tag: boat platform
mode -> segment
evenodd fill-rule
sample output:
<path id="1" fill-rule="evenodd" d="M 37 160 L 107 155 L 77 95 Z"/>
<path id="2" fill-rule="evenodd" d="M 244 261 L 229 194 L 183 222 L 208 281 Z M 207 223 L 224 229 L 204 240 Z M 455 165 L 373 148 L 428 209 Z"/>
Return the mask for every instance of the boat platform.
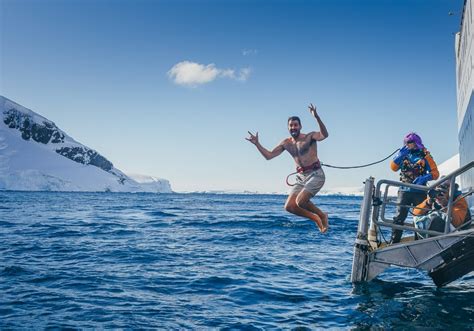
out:
<path id="1" fill-rule="evenodd" d="M 351 279 L 353 283 L 371 281 L 390 266 L 395 266 L 420 269 L 426 271 L 436 285 L 440 287 L 458 279 L 474 270 L 474 227 L 471 219 L 470 223 L 463 224 L 462 228 L 451 232 L 449 227 L 455 186 L 455 177 L 474 167 L 473 161 L 427 187 L 386 180 L 381 180 L 374 187 L 374 178 L 370 178 L 365 181 L 364 196 L 361 209 L 357 237 L 355 243 Z M 433 189 L 446 180 L 451 180 L 450 195 L 447 211 L 447 222 L 444 233 L 416 228 L 412 225 L 394 225 L 393 220 L 385 218 L 385 210 L 387 205 L 398 205 L 390 201 L 388 194 L 388 186 L 411 187 L 426 191 Z M 399 244 L 382 243 L 383 236 L 381 231 L 383 227 L 408 231 L 428 235 L 428 238 L 415 240 L 416 235 L 404 238 Z M 386 190 L 382 196 L 381 190 L 383 184 Z M 466 195 L 472 194 L 471 190 Z"/>

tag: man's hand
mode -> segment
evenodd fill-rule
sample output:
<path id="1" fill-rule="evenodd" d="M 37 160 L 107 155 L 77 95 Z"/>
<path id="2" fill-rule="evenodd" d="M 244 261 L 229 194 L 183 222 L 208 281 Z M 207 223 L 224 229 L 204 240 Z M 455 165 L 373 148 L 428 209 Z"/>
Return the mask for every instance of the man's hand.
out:
<path id="1" fill-rule="evenodd" d="M 268 150 L 259 143 L 258 132 L 254 134 L 249 131 L 248 132 L 250 136 L 248 138 L 244 138 L 249 141 L 256 146 L 257 150 L 263 155 L 266 160 L 269 160 L 277 156 L 278 156 L 285 150 L 281 142 L 279 145 L 278 145 L 271 151 Z"/>
<path id="2" fill-rule="evenodd" d="M 310 105 L 308 107 L 311 114 L 315 117 L 317 117 L 318 116 L 316 108 L 311 102 Z"/>
<path id="3" fill-rule="evenodd" d="M 248 132 L 250 136 L 248 138 L 244 138 L 249 141 L 255 145 L 257 145 L 259 143 L 258 132 L 255 133 L 255 135 L 253 134 L 249 131 Z"/>
<path id="4" fill-rule="evenodd" d="M 316 137 L 312 137 L 318 141 L 321 141 L 327 138 L 329 135 L 326 127 L 322 121 L 318 114 L 315 106 L 311 103 L 310 104 L 308 107 L 310 112 L 316 120 L 317 121 L 320 128 L 320 133 L 316 132 Z"/>

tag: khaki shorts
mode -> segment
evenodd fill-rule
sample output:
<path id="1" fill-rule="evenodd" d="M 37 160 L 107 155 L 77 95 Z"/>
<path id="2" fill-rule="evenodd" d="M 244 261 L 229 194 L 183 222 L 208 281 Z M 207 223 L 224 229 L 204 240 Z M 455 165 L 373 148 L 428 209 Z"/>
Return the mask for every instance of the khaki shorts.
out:
<path id="1" fill-rule="evenodd" d="M 289 191 L 289 195 L 297 194 L 304 189 L 312 194 L 313 196 L 317 194 L 323 186 L 325 182 L 325 175 L 323 170 L 320 168 L 310 172 L 304 173 L 300 173 L 296 175 L 296 183 Z"/>

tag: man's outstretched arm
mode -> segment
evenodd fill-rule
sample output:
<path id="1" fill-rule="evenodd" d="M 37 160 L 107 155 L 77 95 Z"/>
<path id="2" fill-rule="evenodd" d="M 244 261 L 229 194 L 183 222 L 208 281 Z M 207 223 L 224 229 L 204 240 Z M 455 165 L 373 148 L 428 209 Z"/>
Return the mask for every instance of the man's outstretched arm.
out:
<path id="1" fill-rule="evenodd" d="M 282 144 L 280 144 L 277 146 L 271 151 L 268 150 L 262 146 L 259 142 L 258 136 L 258 132 L 257 131 L 255 135 L 248 131 L 248 132 L 250 136 L 248 138 L 244 138 L 254 144 L 262 155 L 266 158 L 265 159 L 269 160 L 281 154 L 284 150 L 284 148 Z"/>
<path id="2" fill-rule="evenodd" d="M 315 139 L 319 141 L 326 139 L 328 136 L 329 135 L 326 127 L 319 116 L 316 110 L 316 107 L 311 103 L 308 107 L 310 111 L 310 112 L 316 119 L 320 128 L 320 132 L 316 132 L 314 138 Z"/>

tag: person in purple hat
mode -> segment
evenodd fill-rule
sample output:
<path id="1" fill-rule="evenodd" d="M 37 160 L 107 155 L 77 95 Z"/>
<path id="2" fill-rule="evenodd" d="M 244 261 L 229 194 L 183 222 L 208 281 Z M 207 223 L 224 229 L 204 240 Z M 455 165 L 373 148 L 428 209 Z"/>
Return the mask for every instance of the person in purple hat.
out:
<path id="1" fill-rule="evenodd" d="M 428 181 L 438 179 L 439 173 L 437 166 L 430 153 L 423 144 L 420 136 L 414 132 L 410 132 L 405 136 L 403 141 L 404 145 L 392 160 L 390 165 L 392 170 L 396 171 L 400 170 L 400 181 L 406 183 L 421 185 L 425 185 Z M 398 192 L 397 205 L 398 203 L 397 213 L 394 219 L 394 224 L 403 225 L 409 210 L 408 206 L 416 206 L 425 200 L 426 194 L 424 191 L 405 187 L 401 187 Z M 391 239 L 391 243 L 396 243 L 400 242 L 402 235 L 402 230 L 393 229 Z"/>

